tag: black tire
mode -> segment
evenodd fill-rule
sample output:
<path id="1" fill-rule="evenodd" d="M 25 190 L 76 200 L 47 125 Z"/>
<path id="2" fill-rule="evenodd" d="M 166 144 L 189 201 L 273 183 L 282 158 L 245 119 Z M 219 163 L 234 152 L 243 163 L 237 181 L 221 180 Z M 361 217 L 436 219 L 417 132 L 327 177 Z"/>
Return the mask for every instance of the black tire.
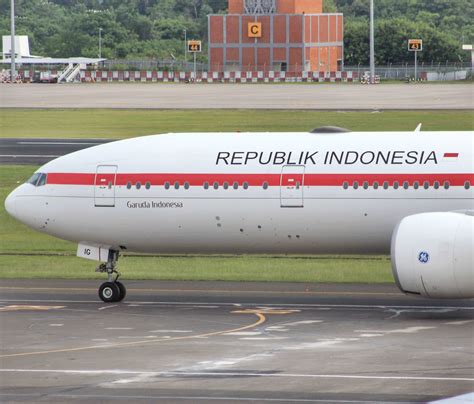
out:
<path id="1" fill-rule="evenodd" d="M 126 289 L 123 283 L 116 281 L 115 283 L 119 289 L 120 292 L 118 302 L 122 301 L 126 296 Z"/>
<path id="2" fill-rule="evenodd" d="M 119 287 L 113 282 L 104 282 L 100 287 L 98 292 L 99 296 L 99 297 L 103 302 L 108 303 L 116 302 L 118 301 L 121 294 Z"/>

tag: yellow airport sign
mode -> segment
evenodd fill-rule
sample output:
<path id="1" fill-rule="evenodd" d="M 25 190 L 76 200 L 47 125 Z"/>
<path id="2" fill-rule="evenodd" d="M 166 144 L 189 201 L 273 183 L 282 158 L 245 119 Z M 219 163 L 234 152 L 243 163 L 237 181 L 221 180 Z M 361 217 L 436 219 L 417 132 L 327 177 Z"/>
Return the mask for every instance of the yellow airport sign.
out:
<path id="1" fill-rule="evenodd" d="M 199 40 L 189 40 L 187 44 L 189 54 L 190 53 L 202 52 L 202 42 Z"/>
<path id="2" fill-rule="evenodd" d="M 408 50 L 411 51 L 422 51 L 423 49 L 423 41 L 420 39 L 409 39 L 408 42 Z"/>
<path id="3" fill-rule="evenodd" d="M 259 22 L 249 22 L 248 25 L 248 37 L 251 38 L 258 38 L 262 37 L 262 24 Z"/>

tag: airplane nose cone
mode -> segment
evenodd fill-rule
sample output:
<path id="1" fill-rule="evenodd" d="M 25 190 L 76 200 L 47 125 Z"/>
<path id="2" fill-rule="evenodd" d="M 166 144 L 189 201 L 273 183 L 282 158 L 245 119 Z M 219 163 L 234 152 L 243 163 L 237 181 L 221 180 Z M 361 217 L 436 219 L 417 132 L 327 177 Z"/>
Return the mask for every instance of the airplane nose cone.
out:
<path id="1" fill-rule="evenodd" d="M 8 213 L 13 217 L 16 217 L 16 198 L 14 194 L 14 191 L 7 196 L 7 197 L 5 201 L 5 208 Z"/>

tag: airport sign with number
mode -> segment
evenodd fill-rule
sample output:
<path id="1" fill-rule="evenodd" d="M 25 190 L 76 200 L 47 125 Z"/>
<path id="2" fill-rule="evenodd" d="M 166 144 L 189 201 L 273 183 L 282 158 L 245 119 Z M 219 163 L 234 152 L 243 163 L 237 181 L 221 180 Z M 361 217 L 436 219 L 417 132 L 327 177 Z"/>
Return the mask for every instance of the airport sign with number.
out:
<path id="1" fill-rule="evenodd" d="M 202 50 L 202 42 L 199 40 L 189 40 L 188 43 L 188 52 L 193 53 L 201 52 Z"/>
<path id="2" fill-rule="evenodd" d="M 411 51 L 422 51 L 423 49 L 423 41 L 420 39 L 409 39 L 408 42 L 408 50 Z"/>

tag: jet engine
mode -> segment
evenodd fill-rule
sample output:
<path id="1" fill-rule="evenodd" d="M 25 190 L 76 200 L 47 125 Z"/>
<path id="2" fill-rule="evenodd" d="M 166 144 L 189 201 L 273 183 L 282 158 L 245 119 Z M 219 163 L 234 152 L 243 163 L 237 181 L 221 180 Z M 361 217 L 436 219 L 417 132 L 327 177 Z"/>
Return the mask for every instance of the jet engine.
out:
<path id="1" fill-rule="evenodd" d="M 416 294 L 432 298 L 474 298 L 474 216 L 471 214 L 451 212 L 441 212 L 439 213 L 430 213 L 418 214 L 404 218 L 398 225 L 393 233 L 391 250 L 392 270 L 398 287 L 407 294 Z"/>

